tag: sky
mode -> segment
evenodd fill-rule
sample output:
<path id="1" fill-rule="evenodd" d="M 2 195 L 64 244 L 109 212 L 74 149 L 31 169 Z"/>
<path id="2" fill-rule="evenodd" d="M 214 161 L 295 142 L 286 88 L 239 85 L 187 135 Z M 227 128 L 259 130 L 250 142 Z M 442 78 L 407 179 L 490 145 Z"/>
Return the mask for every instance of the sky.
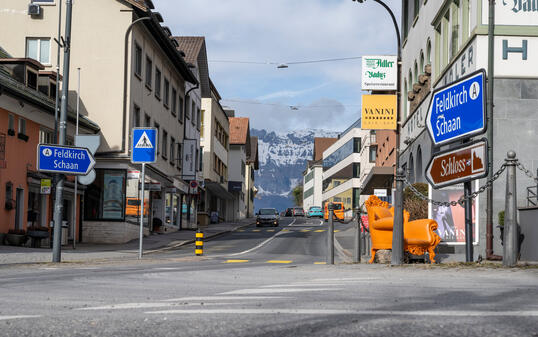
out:
<path id="1" fill-rule="evenodd" d="M 337 131 L 342 131 L 360 117 L 361 87 L 361 59 L 301 64 L 289 64 L 288 68 L 278 70 L 277 65 L 283 63 L 357 57 L 365 55 L 383 55 L 396 54 L 396 42 L 395 31 L 389 15 L 380 5 L 371 0 L 362 4 L 348 0 L 154 0 L 155 10 L 160 12 L 164 19 L 163 25 L 169 26 L 175 36 L 205 36 L 210 76 L 222 98 L 221 104 L 235 109 L 236 116 L 249 117 L 252 128 L 276 131 L 290 131 L 310 128 Z M 399 23 L 401 0 L 384 0 L 394 12 Z"/>

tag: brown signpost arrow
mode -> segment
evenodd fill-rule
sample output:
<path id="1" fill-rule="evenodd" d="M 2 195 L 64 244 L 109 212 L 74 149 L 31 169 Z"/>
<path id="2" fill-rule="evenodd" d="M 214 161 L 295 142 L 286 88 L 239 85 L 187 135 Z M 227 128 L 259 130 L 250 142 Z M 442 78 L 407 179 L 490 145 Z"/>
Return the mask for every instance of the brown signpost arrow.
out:
<path id="1" fill-rule="evenodd" d="M 452 150 L 434 155 L 427 167 L 426 172 L 426 178 L 431 183 L 434 188 L 439 188 L 480 178 L 486 177 L 488 172 L 487 163 L 487 141 L 484 139 L 479 141 L 467 144 L 465 146 Z"/>

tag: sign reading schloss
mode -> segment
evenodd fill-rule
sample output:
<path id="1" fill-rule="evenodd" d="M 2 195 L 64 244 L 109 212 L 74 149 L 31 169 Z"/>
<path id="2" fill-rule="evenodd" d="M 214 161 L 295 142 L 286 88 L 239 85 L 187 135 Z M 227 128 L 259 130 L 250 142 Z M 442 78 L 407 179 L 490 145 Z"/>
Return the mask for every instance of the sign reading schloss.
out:
<path id="1" fill-rule="evenodd" d="M 487 157 L 487 141 L 485 140 L 478 141 L 457 149 L 435 155 L 427 166 L 426 173 L 427 180 L 431 183 L 434 188 L 438 188 L 480 178 L 487 176 L 488 171 L 487 168 L 488 164 Z"/>
<path id="2" fill-rule="evenodd" d="M 362 90 L 396 90 L 397 86 L 397 56 L 362 56 Z"/>
<path id="3" fill-rule="evenodd" d="M 434 90 L 426 118 L 426 125 L 434 145 L 440 145 L 485 132 L 486 127 L 485 108 L 485 70 L 480 70 L 455 82 L 447 86 Z"/>

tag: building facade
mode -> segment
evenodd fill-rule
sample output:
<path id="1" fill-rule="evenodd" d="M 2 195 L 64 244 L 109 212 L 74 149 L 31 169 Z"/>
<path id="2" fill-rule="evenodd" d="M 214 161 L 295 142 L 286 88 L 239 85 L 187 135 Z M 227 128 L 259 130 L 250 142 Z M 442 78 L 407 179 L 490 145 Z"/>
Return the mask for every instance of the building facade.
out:
<path id="1" fill-rule="evenodd" d="M 246 208 L 247 210 L 246 217 L 249 218 L 254 216 L 254 199 L 258 190 L 255 186 L 255 173 L 259 168 L 258 140 L 258 137 L 252 136 L 250 138 L 250 145 L 251 147 L 249 155 L 247 157 L 246 169 L 245 180 L 245 186 L 247 195 L 246 198 Z"/>
<path id="2" fill-rule="evenodd" d="M 162 26 L 162 16 L 153 10 L 153 4 L 149 1 L 128 0 L 124 1 L 97 0 L 73 3 L 73 19 L 71 49 L 71 75 L 77 68 L 81 68 L 81 113 L 101 125 L 101 145 L 96 154 L 96 180 L 85 190 L 83 240 L 90 242 L 124 242 L 138 237 L 138 214 L 127 214 L 127 204 L 139 202 L 140 165 L 134 165 L 130 163 L 131 131 L 132 127 L 153 127 L 158 130 L 157 161 L 146 166 L 146 185 L 148 189 L 142 201 L 149 206 L 149 212 L 144 214 L 146 231 L 159 230 L 167 225 L 178 227 L 177 204 L 182 194 L 188 194 L 188 184 L 182 177 L 181 147 L 185 134 L 180 109 L 188 84 L 197 84 L 196 78 L 177 49 L 178 45 L 171 37 L 170 30 Z M 0 12 L 0 20 L 8 26 L 25 28 L 0 36 L 0 41 L 10 53 L 26 55 L 40 60 L 48 71 L 60 67 L 55 57 L 57 46 L 53 41 L 57 33 L 59 7 L 57 2 L 41 3 L 42 13 L 39 17 L 25 14 L 28 3 L 10 0 L 3 5 L 10 10 Z M 148 19 L 132 25 L 139 17 Z M 126 42 L 126 32 L 132 28 Z M 75 95 L 70 95 L 69 99 L 72 103 Z"/>
<path id="3" fill-rule="evenodd" d="M 306 210 L 313 206 L 321 207 L 323 203 L 323 152 L 337 140 L 337 138 L 327 138 L 315 137 L 314 139 L 313 156 L 312 161 L 308 161 L 306 170 L 303 173 L 303 208 Z"/>
<path id="4" fill-rule="evenodd" d="M 479 69 L 488 69 L 488 0 L 438 1 L 402 1 L 403 69 L 402 91 L 407 94 L 402 96 L 401 164 L 406 169 L 409 182 L 425 182 L 424 171 L 433 153 L 450 147 L 433 148 L 430 137 L 425 129 L 425 120 L 431 97 L 431 91 L 453 82 Z M 538 68 L 532 66 L 538 62 L 538 11 L 529 1 L 496 1 L 495 8 L 494 66 L 495 73 L 493 122 L 488 120 L 487 128 L 493 128 L 493 139 L 489 140 L 493 147 L 493 172 L 497 171 L 504 162 L 508 150 L 515 150 L 521 163 L 535 173 L 538 156 L 534 148 L 538 123 Z M 482 194 L 475 199 L 474 235 L 475 257 L 479 255 L 486 256 L 486 242 L 493 239 L 493 251 L 499 254 L 502 250 L 497 229 L 498 213 L 504 209 L 505 195 L 505 178 L 503 176 L 494 183 L 493 206 L 493 238 L 486 236 L 486 193 Z M 463 208 L 458 206 L 442 209 L 430 206 L 429 215 L 441 225 L 439 231 L 446 252 L 463 254 L 465 237 Z M 430 188 L 430 195 L 433 199 L 443 201 L 456 200 L 463 194 L 462 185 L 457 185 L 438 190 Z M 526 206 L 526 188 L 534 183 L 518 172 L 517 189 L 518 206 Z M 473 190 L 485 184 L 485 178 L 473 183 Z"/>
<path id="5" fill-rule="evenodd" d="M 246 181 L 247 169 L 247 158 L 251 157 L 250 130 L 249 119 L 244 117 L 229 117 L 230 129 L 230 148 L 228 160 L 229 174 L 228 191 L 234 194 L 233 209 L 233 214 L 234 220 L 242 219 L 246 218 L 248 213 L 247 204 L 248 193 Z"/>

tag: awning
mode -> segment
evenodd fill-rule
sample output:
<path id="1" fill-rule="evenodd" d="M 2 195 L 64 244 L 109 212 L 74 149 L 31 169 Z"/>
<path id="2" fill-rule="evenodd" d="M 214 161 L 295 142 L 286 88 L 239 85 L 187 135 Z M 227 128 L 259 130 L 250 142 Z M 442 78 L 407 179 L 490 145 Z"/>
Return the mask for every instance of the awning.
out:
<path id="1" fill-rule="evenodd" d="M 226 199 L 231 200 L 235 199 L 234 195 L 226 190 L 220 183 L 218 183 L 210 181 L 206 181 L 205 184 L 206 190 L 213 194 L 214 195 L 223 199 Z"/>
<path id="2" fill-rule="evenodd" d="M 378 166 L 372 168 L 365 180 L 361 191 L 361 195 L 370 195 L 374 194 L 374 188 L 385 188 L 389 189 L 393 186 L 394 172 L 394 167 L 376 167 Z"/>

